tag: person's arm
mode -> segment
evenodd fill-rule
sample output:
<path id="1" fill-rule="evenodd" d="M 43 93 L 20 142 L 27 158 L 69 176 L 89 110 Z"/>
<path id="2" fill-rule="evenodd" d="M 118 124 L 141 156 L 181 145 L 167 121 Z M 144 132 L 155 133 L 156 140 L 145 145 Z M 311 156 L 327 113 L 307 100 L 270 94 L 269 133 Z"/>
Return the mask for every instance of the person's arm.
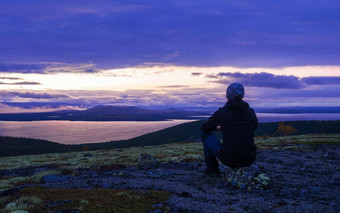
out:
<path id="1" fill-rule="evenodd" d="M 216 131 L 217 130 L 217 126 L 221 125 L 220 124 L 221 117 L 220 114 L 220 110 L 216 111 L 212 116 L 210 116 L 206 123 L 202 125 L 201 130 L 206 133 L 208 133 L 212 131 Z"/>

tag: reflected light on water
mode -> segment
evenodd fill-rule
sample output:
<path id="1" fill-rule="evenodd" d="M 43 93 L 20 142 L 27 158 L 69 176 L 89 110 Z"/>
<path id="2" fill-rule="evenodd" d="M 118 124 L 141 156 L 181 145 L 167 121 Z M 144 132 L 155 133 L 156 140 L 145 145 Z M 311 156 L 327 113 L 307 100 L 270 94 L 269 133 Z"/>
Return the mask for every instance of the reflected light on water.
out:
<path id="1" fill-rule="evenodd" d="M 147 121 L 143 122 L 131 121 L 112 121 L 108 122 L 96 121 L 24 121 L 17 122 L 9 121 L 0 121 L 0 135 L 5 136 L 25 137 L 42 139 L 65 144 L 80 144 L 87 143 L 106 142 L 116 140 L 121 140 L 133 138 L 145 134 L 167 128 L 179 124 L 189 122 L 195 120 L 170 120 L 168 121 Z"/>

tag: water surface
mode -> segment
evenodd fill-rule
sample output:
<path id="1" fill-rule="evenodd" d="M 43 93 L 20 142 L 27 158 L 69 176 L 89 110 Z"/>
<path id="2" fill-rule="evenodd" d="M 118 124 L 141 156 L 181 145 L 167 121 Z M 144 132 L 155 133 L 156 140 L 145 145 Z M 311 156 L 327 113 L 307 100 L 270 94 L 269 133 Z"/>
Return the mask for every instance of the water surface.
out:
<path id="1" fill-rule="evenodd" d="M 84 143 L 105 142 L 115 140 L 130 139 L 145 134 L 167 128 L 179 124 L 189 122 L 195 120 L 171 120 L 167 121 L 110 121 L 106 122 L 100 121 L 28 121 L 0 121 L 0 135 L 5 136 L 10 136 L 34 138 L 42 139 L 65 144 L 79 144 Z"/>
<path id="2" fill-rule="evenodd" d="M 158 121 L 18 121 L 0 121 L 0 135 L 5 136 L 10 136 L 34 138 L 43 139 L 65 144 L 73 144 L 92 143 L 128 139 L 163 129 L 180 124 L 196 120 L 194 117 L 192 120 L 180 120 Z M 311 113 L 291 114 L 261 113 L 257 113 L 260 122 L 294 121 L 303 120 L 340 120 L 340 113 L 321 113 L 315 114 Z"/>

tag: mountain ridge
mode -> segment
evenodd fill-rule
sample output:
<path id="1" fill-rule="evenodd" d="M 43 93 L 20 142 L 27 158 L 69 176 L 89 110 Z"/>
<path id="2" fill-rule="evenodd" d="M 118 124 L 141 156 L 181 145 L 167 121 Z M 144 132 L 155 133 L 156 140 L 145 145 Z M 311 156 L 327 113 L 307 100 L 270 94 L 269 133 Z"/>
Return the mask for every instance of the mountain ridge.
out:
<path id="1" fill-rule="evenodd" d="M 51 120 L 59 120 L 82 121 L 162 121 L 170 119 L 193 119 L 190 117 L 194 116 L 209 115 L 209 113 L 205 112 L 199 112 L 170 108 L 169 109 L 155 110 L 147 109 L 139 107 L 131 106 L 117 106 L 103 105 L 99 105 L 86 110 L 66 110 L 50 112 L 26 113 L 0 113 L 0 121 L 28 121 Z"/>

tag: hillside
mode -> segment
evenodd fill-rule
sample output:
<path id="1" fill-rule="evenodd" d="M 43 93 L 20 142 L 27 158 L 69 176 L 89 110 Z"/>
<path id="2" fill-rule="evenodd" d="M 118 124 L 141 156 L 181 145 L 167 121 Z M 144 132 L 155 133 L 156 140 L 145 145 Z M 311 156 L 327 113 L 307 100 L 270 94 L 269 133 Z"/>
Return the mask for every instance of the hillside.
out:
<path id="1" fill-rule="evenodd" d="M 91 150 L 108 149 L 117 148 L 132 147 L 152 145 L 156 145 L 186 141 L 192 142 L 193 141 L 199 141 L 201 133 L 200 127 L 205 121 L 201 120 L 199 121 L 191 122 L 178 125 L 134 138 L 126 140 L 106 142 L 104 143 L 82 144 L 78 145 L 65 145 L 42 140 L 29 139 L 25 138 L 7 137 L 0 136 L 0 156 L 7 156 L 31 154 L 36 154 L 71 151 L 80 151 L 84 149 Z M 296 135 L 307 134 L 340 134 L 340 121 L 293 121 L 284 123 L 292 126 L 298 130 Z M 255 137 L 262 137 L 264 136 L 269 137 L 278 136 L 277 130 L 279 124 L 277 121 L 272 123 L 259 123 L 258 128 L 255 132 Z M 220 133 L 218 137 L 222 137 Z"/>

